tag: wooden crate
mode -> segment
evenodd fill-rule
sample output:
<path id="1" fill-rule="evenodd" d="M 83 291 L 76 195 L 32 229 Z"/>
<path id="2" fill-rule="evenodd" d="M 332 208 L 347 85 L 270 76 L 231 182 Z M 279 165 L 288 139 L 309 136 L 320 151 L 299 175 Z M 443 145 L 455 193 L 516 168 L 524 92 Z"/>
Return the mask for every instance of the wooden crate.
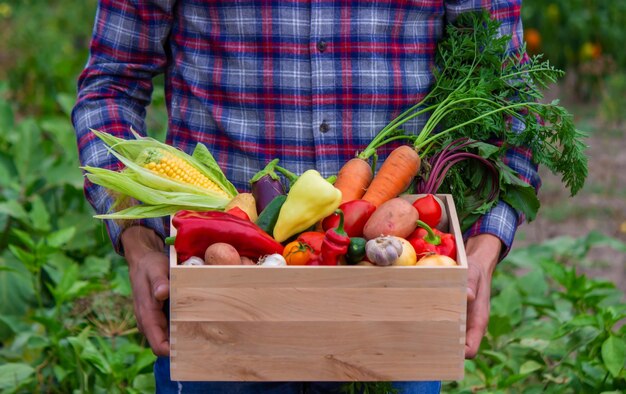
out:
<path id="1" fill-rule="evenodd" d="M 381 381 L 460 380 L 464 374 L 464 345 L 465 341 L 467 262 L 458 221 L 451 196 L 440 195 L 445 202 L 458 249 L 458 267 L 289 266 L 284 267 L 232 266 L 177 266 L 175 249 L 171 250 L 170 283 L 171 287 L 170 314 L 171 375 L 173 380 L 228 381 Z"/>

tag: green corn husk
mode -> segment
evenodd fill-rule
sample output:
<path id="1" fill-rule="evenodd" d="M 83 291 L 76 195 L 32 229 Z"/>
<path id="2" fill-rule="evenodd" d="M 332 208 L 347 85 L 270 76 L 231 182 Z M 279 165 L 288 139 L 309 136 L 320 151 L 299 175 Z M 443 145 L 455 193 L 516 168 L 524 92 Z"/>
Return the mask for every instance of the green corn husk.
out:
<path id="1" fill-rule="evenodd" d="M 228 180 L 207 148 L 201 143 L 197 144 L 192 156 L 178 149 L 148 137 L 143 137 L 131 130 L 136 139 L 126 140 L 91 129 L 106 145 L 109 152 L 127 167 L 121 171 L 115 171 L 87 166 L 81 167 L 86 173 L 86 177 L 92 182 L 114 192 L 115 199 L 112 210 L 130 197 L 142 203 L 119 211 L 94 216 L 101 219 L 137 219 L 167 216 L 183 209 L 203 211 L 210 210 L 222 210 L 238 192 L 232 183 Z M 227 197 L 215 191 L 198 187 L 161 176 L 142 166 L 147 154 L 156 148 L 164 150 L 183 159 L 218 185 L 225 193 Z"/>
<path id="2" fill-rule="evenodd" d="M 136 205 L 110 214 L 102 215 L 96 215 L 93 217 L 100 219 L 116 219 L 120 220 L 140 219 L 154 217 L 172 216 L 177 212 L 181 210 L 191 210 L 190 208 L 185 206 L 165 205 L 154 206 L 148 205 Z"/>
<path id="3" fill-rule="evenodd" d="M 182 158 L 193 166 L 210 179 L 214 181 L 219 187 L 232 197 L 236 196 L 238 193 L 233 184 L 228 180 L 216 161 L 205 145 L 200 143 L 197 144 L 191 156 L 181 150 L 166 144 L 160 142 L 152 138 L 139 135 L 132 127 L 131 131 L 136 139 L 134 140 L 126 140 L 92 129 L 90 130 L 110 147 L 113 151 L 135 163 L 138 163 L 144 150 L 151 148 L 160 148 L 166 150 L 174 155 Z"/>

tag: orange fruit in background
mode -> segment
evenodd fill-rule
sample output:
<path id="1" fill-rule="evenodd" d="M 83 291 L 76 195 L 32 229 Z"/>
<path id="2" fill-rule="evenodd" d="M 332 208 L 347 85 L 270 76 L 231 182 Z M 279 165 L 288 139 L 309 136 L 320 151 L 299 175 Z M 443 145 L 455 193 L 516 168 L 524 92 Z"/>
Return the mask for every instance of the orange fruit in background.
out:
<path id="1" fill-rule="evenodd" d="M 597 59 L 602 53 L 602 49 L 599 43 L 593 43 L 589 41 L 583 44 L 580 49 L 579 54 L 581 60 L 588 60 Z"/>
<path id="2" fill-rule="evenodd" d="M 524 30 L 524 39 L 527 45 L 527 51 L 535 53 L 539 51 L 541 47 L 541 35 L 537 29 L 532 28 L 528 28 Z"/>
<path id="3" fill-rule="evenodd" d="M 594 43 L 593 46 L 593 58 L 596 59 L 601 56 L 602 52 L 602 48 L 600 44 L 598 43 Z"/>

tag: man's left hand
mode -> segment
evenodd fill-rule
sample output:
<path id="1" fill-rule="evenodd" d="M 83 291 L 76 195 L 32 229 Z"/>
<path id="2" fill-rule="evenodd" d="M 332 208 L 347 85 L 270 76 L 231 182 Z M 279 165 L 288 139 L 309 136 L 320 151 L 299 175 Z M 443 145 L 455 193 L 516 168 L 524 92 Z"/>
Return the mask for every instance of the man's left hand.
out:
<path id="1" fill-rule="evenodd" d="M 465 247 L 466 251 L 468 264 L 468 289 L 467 318 L 465 353 L 465 358 L 474 358 L 478 351 L 479 347 L 488 325 L 490 310 L 490 301 L 492 274 L 499 260 L 502 244 L 499 238 L 489 234 L 482 234 L 469 238 Z"/>

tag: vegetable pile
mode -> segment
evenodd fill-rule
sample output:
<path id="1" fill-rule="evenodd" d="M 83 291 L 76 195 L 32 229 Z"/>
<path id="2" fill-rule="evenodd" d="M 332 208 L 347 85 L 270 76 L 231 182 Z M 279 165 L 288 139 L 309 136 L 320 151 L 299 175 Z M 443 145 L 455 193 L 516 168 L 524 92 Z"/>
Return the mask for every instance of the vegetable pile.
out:
<path id="1" fill-rule="evenodd" d="M 116 207 L 130 199 L 140 202 L 120 211 L 97 216 L 102 218 L 125 219 L 171 215 L 178 234 L 173 242 L 183 264 L 216 264 L 220 255 L 227 264 L 307 265 L 369 264 L 378 266 L 435 264 L 454 266 L 457 252 L 454 237 L 447 232 L 445 212 L 434 193 L 452 193 L 464 229 L 501 199 L 532 220 L 539 208 L 535 190 L 502 161 L 506 149 L 529 148 L 535 162 L 559 174 L 573 196 L 583 185 L 588 171 L 582 133 L 574 127 L 572 116 L 555 101 L 545 104 L 540 90 L 564 74 L 537 57 L 528 59 L 523 52 L 505 55 L 510 36 L 497 37 L 499 24 L 485 12 L 461 15 L 438 46 L 434 84 L 427 96 L 393 120 L 376 135 L 365 149 L 343 165 L 336 177 L 325 179 L 314 169 L 296 175 L 273 160 L 250 180 L 251 193 L 239 193 L 226 178 L 207 148 L 199 143 L 191 156 L 152 139 L 135 135 L 135 140 L 127 141 L 93 130 L 126 167 L 122 172 L 86 167 L 88 179 L 116 193 Z M 429 116 L 420 131 L 403 130 L 402 126 L 418 116 Z M 377 150 L 390 143 L 397 145 L 377 169 Z M 526 126 L 519 131 L 513 125 L 517 120 Z M 415 193 L 425 195 L 413 202 Z"/>
<path id="2" fill-rule="evenodd" d="M 439 214 L 428 216 L 429 221 L 435 226 L 447 228 L 448 224 L 442 220 L 440 200 L 429 194 L 418 198 L 412 203 L 406 198 L 395 197 L 377 207 L 362 199 L 341 203 L 341 193 L 315 170 L 309 170 L 300 176 L 286 195 L 277 195 L 266 207 L 255 222 L 240 213 L 244 211 L 235 206 L 227 211 L 179 211 L 173 216 L 172 223 L 177 230 L 176 236 L 168 238 L 167 242 L 175 246 L 180 265 L 215 265 L 252 264 L 277 266 L 294 265 L 328 266 L 347 265 L 405 266 L 410 265 L 456 265 L 457 254 L 456 241 L 453 235 L 433 228 L 419 219 L 418 207 L 423 205 L 423 201 L 432 199 L 439 208 Z"/>
<path id="3" fill-rule="evenodd" d="M 309 170 L 298 176 L 289 174 L 293 183 L 286 192 L 279 178 L 269 184 L 256 188 L 253 193 L 241 193 L 230 202 L 224 211 L 214 210 L 203 211 L 181 210 L 173 214 L 172 223 L 178 233 L 165 241 L 174 245 L 181 265 L 256 264 L 265 266 L 304 265 L 415 265 L 424 257 L 443 254 L 454 261 L 457 257 L 455 239 L 451 234 L 443 233 L 420 220 L 420 209 L 433 227 L 447 228 L 441 200 L 430 194 L 411 202 L 406 198 L 394 197 L 377 206 L 363 199 L 342 202 L 342 193 L 316 170 Z M 266 192 L 274 196 L 254 219 L 247 212 L 256 212 L 257 202 L 267 197 Z M 271 167 L 279 171 L 286 171 L 273 160 Z"/>

